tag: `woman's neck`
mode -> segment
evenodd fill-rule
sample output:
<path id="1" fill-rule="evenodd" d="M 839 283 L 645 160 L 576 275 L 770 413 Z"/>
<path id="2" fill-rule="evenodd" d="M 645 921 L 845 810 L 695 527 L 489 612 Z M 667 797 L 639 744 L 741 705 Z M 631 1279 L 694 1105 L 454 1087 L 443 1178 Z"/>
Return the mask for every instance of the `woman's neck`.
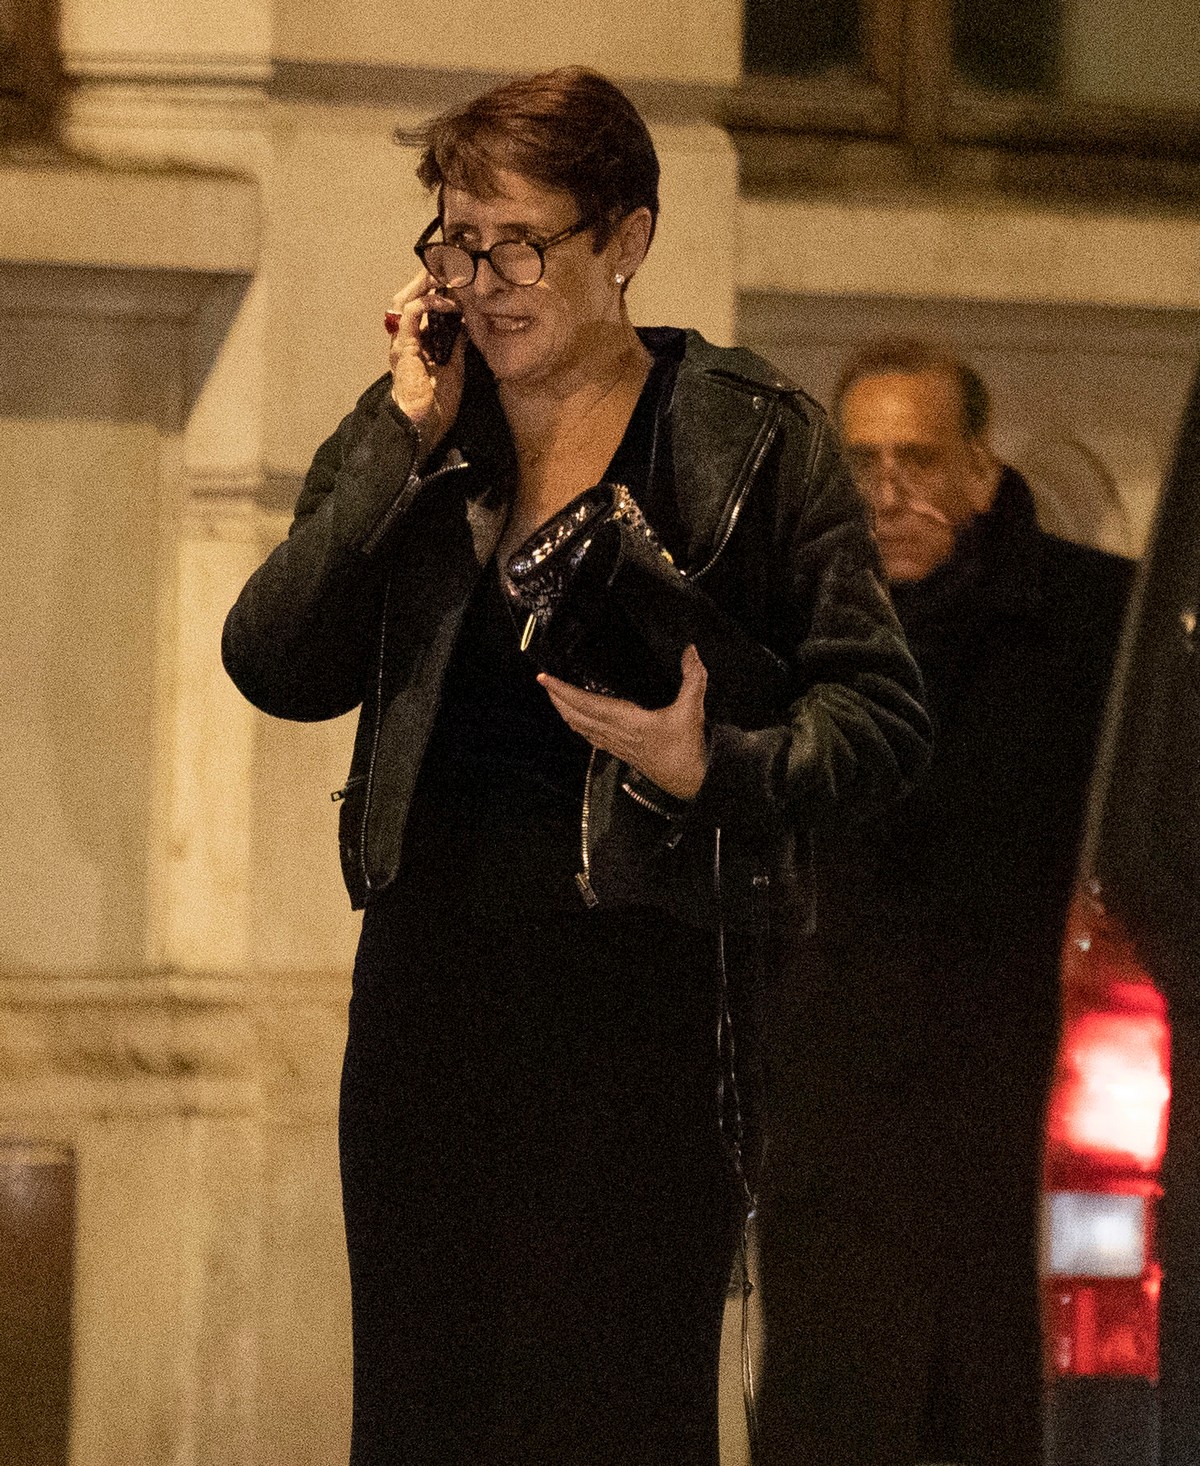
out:
<path id="1" fill-rule="evenodd" d="M 624 330 L 596 343 L 578 369 L 535 384 L 500 384 L 500 398 L 513 436 L 518 466 L 517 489 L 499 549 L 502 560 L 536 528 L 601 479 L 623 437 L 653 360 L 626 319 Z"/>
<path id="2" fill-rule="evenodd" d="M 626 316 L 584 342 L 574 357 L 551 374 L 528 381 L 502 382 L 499 387 L 500 400 L 520 454 L 523 444 L 537 444 L 554 435 L 555 430 L 601 399 L 616 383 L 640 373 L 643 382 L 652 360 Z"/>

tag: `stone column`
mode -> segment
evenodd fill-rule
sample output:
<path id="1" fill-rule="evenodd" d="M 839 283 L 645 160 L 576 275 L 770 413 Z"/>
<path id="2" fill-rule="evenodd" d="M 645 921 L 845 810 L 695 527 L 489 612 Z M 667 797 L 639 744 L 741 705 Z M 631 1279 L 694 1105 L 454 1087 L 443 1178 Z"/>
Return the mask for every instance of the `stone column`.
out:
<path id="1" fill-rule="evenodd" d="M 254 517 L 263 475 L 264 283 L 260 278 L 211 292 L 189 324 L 181 389 L 182 444 L 177 461 L 179 512 L 172 651 L 158 750 L 163 784 L 153 848 L 145 955 L 150 966 L 195 972 L 241 972 L 249 958 L 248 908 L 253 714 L 230 689 L 217 660 L 221 618 L 258 556 Z M 229 172 L 263 181 L 270 168 L 270 144 L 266 84 L 270 75 L 271 13 L 267 0 L 206 0 L 184 7 L 147 6 L 132 0 L 63 0 L 61 24 L 64 69 L 74 85 L 67 101 L 63 135 L 74 150 L 112 165 Z"/>

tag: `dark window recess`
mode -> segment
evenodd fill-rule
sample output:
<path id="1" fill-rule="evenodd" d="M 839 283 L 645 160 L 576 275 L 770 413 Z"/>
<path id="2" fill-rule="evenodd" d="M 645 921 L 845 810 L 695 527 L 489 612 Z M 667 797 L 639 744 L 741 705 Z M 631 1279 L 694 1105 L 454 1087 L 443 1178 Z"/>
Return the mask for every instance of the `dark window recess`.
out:
<path id="1" fill-rule="evenodd" d="M 7 17 L 4 11 L 0 8 L 0 98 L 10 103 L 21 100 L 25 94 L 21 72 L 20 55 L 16 37 L 7 22 Z"/>
<path id="2" fill-rule="evenodd" d="M 745 0 L 744 69 L 747 74 L 809 78 L 836 71 L 852 71 L 859 66 L 863 52 L 859 0 Z"/>
<path id="3" fill-rule="evenodd" d="M 744 81 L 727 101 L 723 117 L 739 148 L 743 189 L 773 193 L 878 181 L 889 188 L 906 179 L 1035 196 L 1179 202 L 1193 211 L 1200 189 L 1200 45 L 1191 16 L 1197 0 L 1161 0 L 1155 20 L 1132 32 L 1122 28 L 1120 7 L 1069 8 L 1065 0 L 744 0 Z"/>
<path id="4" fill-rule="evenodd" d="M 57 0 L 0 0 L 0 141 L 43 138 L 51 132 L 53 110 L 60 80 L 57 46 Z"/>
<path id="5" fill-rule="evenodd" d="M 1059 90 L 1063 31 L 1063 0 L 954 0 L 953 41 L 955 69 L 964 81 L 989 90 L 1045 94 L 1054 94 Z"/>
<path id="6" fill-rule="evenodd" d="M 0 1140 L 0 1461 L 28 1466 L 67 1466 L 70 1406 L 71 1314 L 74 1237 L 75 1166 L 70 1150 L 57 1145 Z"/>

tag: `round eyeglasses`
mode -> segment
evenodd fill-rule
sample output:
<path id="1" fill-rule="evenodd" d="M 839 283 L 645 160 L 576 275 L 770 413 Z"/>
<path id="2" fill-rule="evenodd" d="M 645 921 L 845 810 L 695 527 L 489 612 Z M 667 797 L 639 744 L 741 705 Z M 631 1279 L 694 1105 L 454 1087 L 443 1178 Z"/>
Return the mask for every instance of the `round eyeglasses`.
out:
<path id="1" fill-rule="evenodd" d="M 843 458 L 857 487 L 869 497 L 878 496 L 886 482 L 890 481 L 903 497 L 921 499 L 930 482 L 943 468 L 943 461 L 936 448 L 924 443 L 901 443 L 883 446 L 872 444 L 849 443 L 843 447 Z"/>
<path id="2" fill-rule="evenodd" d="M 413 249 L 428 272 L 439 285 L 445 288 L 464 288 L 475 280 L 479 262 L 486 259 L 494 273 L 506 283 L 519 286 L 536 285 L 544 275 L 546 250 L 591 228 L 592 220 L 582 219 L 548 239 L 540 242 L 521 240 L 499 241 L 486 250 L 474 250 L 462 245 L 432 240 L 431 236 L 440 226 L 440 219 L 435 218 L 425 230 Z"/>

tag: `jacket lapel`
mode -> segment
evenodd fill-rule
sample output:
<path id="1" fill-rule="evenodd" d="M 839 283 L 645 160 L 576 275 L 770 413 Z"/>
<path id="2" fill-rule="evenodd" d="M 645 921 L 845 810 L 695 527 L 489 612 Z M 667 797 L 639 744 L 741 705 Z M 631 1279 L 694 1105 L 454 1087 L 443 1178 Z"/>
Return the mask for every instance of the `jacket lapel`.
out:
<path id="1" fill-rule="evenodd" d="M 685 531 L 684 566 L 693 572 L 703 566 L 717 550 L 736 505 L 775 434 L 780 410 L 774 382 L 764 391 L 761 383 L 724 371 L 711 370 L 704 361 L 706 343 L 691 332 L 666 415 L 671 435 L 673 484 L 655 489 L 672 493 L 674 513 Z"/>

